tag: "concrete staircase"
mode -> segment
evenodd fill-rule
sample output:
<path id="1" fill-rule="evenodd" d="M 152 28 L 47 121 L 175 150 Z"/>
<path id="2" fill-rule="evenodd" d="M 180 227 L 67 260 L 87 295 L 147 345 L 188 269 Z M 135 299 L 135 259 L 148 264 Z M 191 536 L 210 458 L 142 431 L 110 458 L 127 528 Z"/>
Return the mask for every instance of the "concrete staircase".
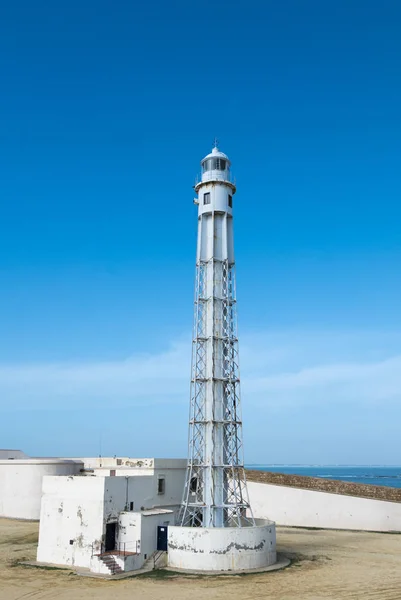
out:
<path id="1" fill-rule="evenodd" d="M 147 558 L 141 569 L 148 571 L 165 567 L 167 564 L 167 552 L 161 551 L 155 551 L 152 555 Z"/>
<path id="2" fill-rule="evenodd" d="M 108 569 L 111 575 L 123 573 L 123 571 L 116 561 L 113 555 L 111 554 L 103 554 L 98 557 Z"/>

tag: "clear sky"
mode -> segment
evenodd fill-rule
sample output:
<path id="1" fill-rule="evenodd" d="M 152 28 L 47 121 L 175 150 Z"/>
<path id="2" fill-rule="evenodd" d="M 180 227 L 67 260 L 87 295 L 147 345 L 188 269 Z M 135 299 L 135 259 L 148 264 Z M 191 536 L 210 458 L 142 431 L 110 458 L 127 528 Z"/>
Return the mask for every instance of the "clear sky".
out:
<path id="1" fill-rule="evenodd" d="M 400 464 L 399 427 L 401 416 L 401 3 L 397 0 L 309 0 L 192 2 L 185 0 L 142 2 L 101 0 L 58 2 L 21 0 L 2 4 L 0 28 L 0 447 L 20 448 L 31 455 L 93 455 L 102 454 L 186 456 L 196 223 L 192 186 L 202 157 L 210 151 L 215 136 L 231 159 L 239 188 L 234 200 L 243 404 L 246 462 Z"/>

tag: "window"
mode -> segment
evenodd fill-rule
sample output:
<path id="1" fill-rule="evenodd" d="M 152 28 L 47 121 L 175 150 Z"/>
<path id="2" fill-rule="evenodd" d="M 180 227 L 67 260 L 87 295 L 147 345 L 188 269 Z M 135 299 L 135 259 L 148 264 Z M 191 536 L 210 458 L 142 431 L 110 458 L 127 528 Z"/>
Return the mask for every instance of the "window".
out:
<path id="1" fill-rule="evenodd" d="M 74 540 L 72 539 L 70 539 L 69 542 L 70 545 L 73 545 L 74 544 Z"/>
<path id="2" fill-rule="evenodd" d="M 159 477 L 158 480 L 158 494 L 160 495 L 165 493 L 165 478 L 163 477 Z"/>
<path id="3" fill-rule="evenodd" d="M 116 470 L 110 470 L 110 476 L 115 476 L 116 474 Z"/>
<path id="4" fill-rule="evenodd" d="M 232 207 L 232 195 L 228 195 L 228 205 L 231 209 Z"/>
<path id="5" fill-rule="evenodd" d="M 204 203 L 203 201 L 204 205 L 209 204 L 211 203 L 210 194 L 210 192 L 206 193 L 205 193 L 203 197 Z"/>
<path id="6" fill-rule="evenodd" d="M 212 159 L 207 159 L 209 160 L 204 161 L 203 166 L 203 171 L 205 172 L 212 169 Z"/>
<path id="7" fill-rule="evenodd" d="M 134 502 L 130 502 L 130 506 L 129 510 L 132 511 L 134 510 Z"/>
<path id="8" fill-rule="evenodd" d="M 212 158 L 205 160 L 202 166 L 203 168 L 203 172 L 205 172 L 211 170 L 225 170 L 227 167 L 227 162 L 225 159 L 217 158 Z"/>
<path id="9" fill-rule="evenodd" d="M 198 479 L 196 476 L 192 476 L 190 482 L 190 491 L 191 493 L 195 493 L 197 492 L 198 484 Z"/>

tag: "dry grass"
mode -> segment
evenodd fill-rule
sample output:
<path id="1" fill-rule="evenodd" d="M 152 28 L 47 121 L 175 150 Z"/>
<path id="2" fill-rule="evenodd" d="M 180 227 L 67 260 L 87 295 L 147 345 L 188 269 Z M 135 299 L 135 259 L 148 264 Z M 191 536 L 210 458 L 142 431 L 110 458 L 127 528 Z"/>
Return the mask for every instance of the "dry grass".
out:
<path id="1" fill-rule="evenodd" d="M 117 581 L 106 581 L 79 577 L 68 572 L 28 568 L 17 564 L 21 560 L 35 559 L 38 524 L 0 519 L 0 600 L 96 600 L 188 600 L 253 600 L 263 599 L 280 600 L 318 600 L 330 598 L 334 600 L 401 600 L 401 535 L 278 528 L 278 542 L 279 550 L 294 560 L 292 566 L 282 571 L 257 575 L 241 576 L 211 577 L 135 578 Z"/>

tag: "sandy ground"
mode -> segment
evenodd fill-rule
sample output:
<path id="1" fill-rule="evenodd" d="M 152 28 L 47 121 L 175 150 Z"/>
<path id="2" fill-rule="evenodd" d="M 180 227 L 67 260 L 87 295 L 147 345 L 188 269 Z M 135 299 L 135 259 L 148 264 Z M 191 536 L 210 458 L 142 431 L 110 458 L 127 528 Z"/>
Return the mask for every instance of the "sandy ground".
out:
<path id="1" fill-rule="evenodd" d="M 202 577 L 162 576 L 164 572 L 154 573 L 149 576 L 117 581 L 94 580 L 57 570 L 46 570 L 18 565 L 18 561 L 35 559 L 38 524 L 0 519 L 0 600 L 56 599 L 67 600 L 157 600 L 237 600 L 272 599 L 277 600 L 322 599 L 401 600 L 401 535 L 278 528 L 278 550 L 294 560 L 293 565 L 282 571 L 257 575 L 213 577 Z"/>

